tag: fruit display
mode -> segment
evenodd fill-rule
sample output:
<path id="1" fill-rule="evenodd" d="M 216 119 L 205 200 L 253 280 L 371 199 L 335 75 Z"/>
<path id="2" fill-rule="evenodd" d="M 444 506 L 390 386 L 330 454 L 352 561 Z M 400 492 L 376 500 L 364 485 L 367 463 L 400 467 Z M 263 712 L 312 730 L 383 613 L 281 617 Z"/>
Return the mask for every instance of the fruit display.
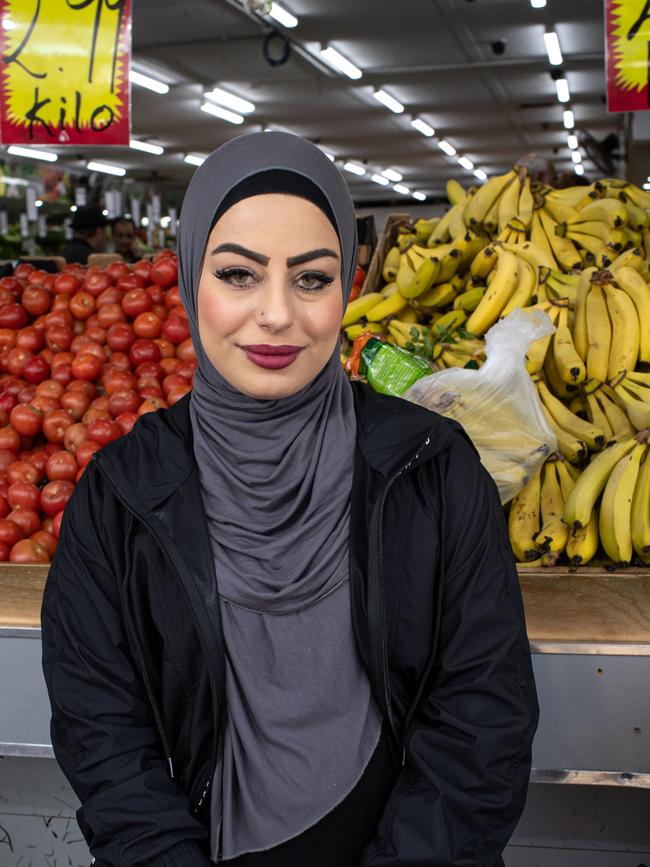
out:
<path id="1" fill-rule="evenodd" d="M 104 269 L 69 265 L 59 274 L 49 274 L 25 262 L 17 266 L 12 277 L 0 278 L 0 560 L 15 563 L 49 563 L 56 548 L 63 509 L 94 452 L 130 430 L 140 415 L 173 404 L 191 390 L 196 363 L 188 322 L 178 291 L 176 256 L 164 251 L 151 262 L 142 260 L 132 266 L 115 262 Z"/>
<path id="2" fill-rule="evenodd" d="M 359 349 L 372 337 L 393 344 L 426 360 L 433 371 L 454 367 L 479 368 L 485 361 L 485 332 L 517 308 L 539 309 L 549 316 L 555 332 L 530 344 L 525 367 L 534 382 L 547 423 L 557 436 L 558 449 L 506 507 L 513 551 L 519 563 L 583 565 L 595 559 L 617 565 L 650 565 L 650 205 L 650 194 L 623 180 L 608 179 L 560 190 L 531 180 L 525 169 L 516 168 L 467 191 L 453 180 L 446 185 L 450 206 L 444 216 L 396 224 L 380 265 L 381 279 L 348 305 L 342 325 L 346 341 L 342 362 L 352 378 L 358 376 Z"/>

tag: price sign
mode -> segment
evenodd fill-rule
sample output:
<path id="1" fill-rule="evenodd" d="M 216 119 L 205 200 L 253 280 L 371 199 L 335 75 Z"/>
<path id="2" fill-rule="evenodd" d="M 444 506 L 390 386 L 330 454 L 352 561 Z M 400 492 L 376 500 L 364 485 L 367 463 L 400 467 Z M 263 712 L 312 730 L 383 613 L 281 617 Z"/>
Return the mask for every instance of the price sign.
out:
<path id="1" fill-rule="evenodd" d="M 650 0 L 606 0 L 607 66 L 608 94 L 608 108 L 610 112 L 623 112 L 650 109 Z"/>
<path id="2" fill-rule="evenodd" d="M 130 102 L 131 0 L 0 0 L 0 140 L 2 144 L 99 145 L 128 144 L 130 129 Z"/>

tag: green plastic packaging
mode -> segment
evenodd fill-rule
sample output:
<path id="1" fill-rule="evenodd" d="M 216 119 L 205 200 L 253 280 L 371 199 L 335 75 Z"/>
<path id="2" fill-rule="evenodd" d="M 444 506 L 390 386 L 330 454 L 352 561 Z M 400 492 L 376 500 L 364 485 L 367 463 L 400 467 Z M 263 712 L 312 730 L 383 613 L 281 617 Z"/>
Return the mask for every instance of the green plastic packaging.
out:
<path id="1" fill-rule="evenodd" d="M 364 347 L 361 353 L 360 373 L 366 376 L 369 383 L 375 391 L 392 396 L 399 396 L 417 380 L 424 376 L 433 372 L 432 367 L 424 359 L 391 344 L 385 343 L 375 338 L 371 338 Z"/>

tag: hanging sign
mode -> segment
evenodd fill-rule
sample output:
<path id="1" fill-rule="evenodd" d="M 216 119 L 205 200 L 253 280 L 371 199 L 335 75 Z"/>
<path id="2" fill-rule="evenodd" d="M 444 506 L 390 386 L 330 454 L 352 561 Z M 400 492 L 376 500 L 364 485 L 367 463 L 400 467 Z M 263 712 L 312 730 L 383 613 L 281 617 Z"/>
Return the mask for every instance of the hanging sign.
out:
<path id="1" fill-rule="evenodd" d="M 0 0 L 0 140 L 1 144 L 100 145 L 128 145 L 130 134 L 130 91 L 129 80 L 131 45 L 131 0 Z"/>
<path id="2" fill-rule="evenodd" d="M 606 0 L 606 48 L 608 92 L 608 111 L 613 112 L 624 112 L 650 109 L 650 0 Z"/>

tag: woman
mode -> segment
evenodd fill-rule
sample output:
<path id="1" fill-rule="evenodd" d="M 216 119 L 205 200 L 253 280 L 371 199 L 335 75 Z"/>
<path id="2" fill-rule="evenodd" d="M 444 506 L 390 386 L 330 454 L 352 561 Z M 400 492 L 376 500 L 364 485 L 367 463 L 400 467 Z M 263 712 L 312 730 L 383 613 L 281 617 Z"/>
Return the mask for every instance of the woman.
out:
<path id="1" fill-rule="evenodd" d="M 343 178 L 319 149 L 297 136 L 272 131 L 238 137 L 215 151 L 196 172 L 186 194 L 179 232 L 180 287 L 198 359 L 194 390 L 167 410 L 143 415 L 131 432 L 95 454 L 68 503 L 46 587 L 42 611 L 44 670 L 52 707 L 52 739 L 57 760 L 81 800 L 78 821 L 98 865 L 196 867 L 220 860 L 238 867 L 323 867 L 503 864 L 500 856 L 524 807 L 538 709 L 519 587 L 496 489 L 459 425 L 406 401 L 380 396 L 363 384 L 347 382 L 339 361 L 339 326 L 353 280 L 357 248 L 354 208 Z"/>

